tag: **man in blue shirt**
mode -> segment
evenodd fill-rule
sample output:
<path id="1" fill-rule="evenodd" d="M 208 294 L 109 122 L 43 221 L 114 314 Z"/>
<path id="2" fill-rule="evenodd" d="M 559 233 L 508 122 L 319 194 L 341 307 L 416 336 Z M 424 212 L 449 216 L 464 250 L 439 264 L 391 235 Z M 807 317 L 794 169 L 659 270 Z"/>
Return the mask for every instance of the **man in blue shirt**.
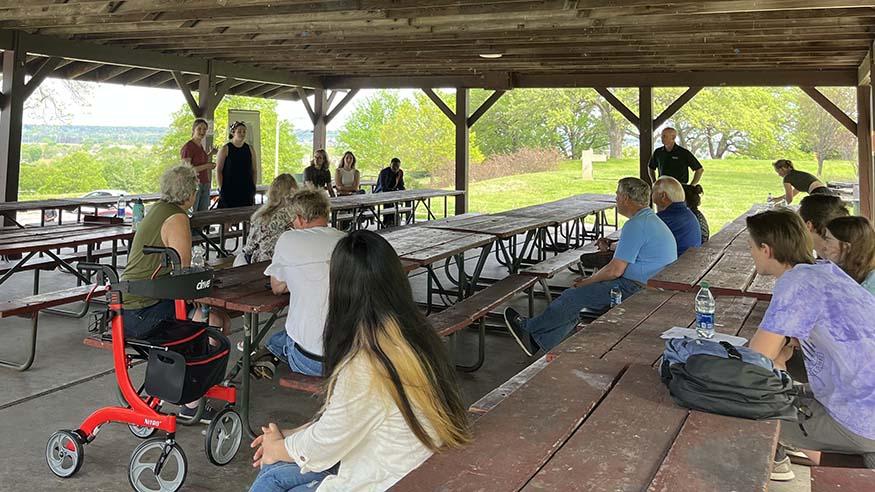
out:
<path id="1" fill-rule="evenodd" d="M 684 191 L 681 183 L 671 176 L 662 176 L 653 184 L 652 200 L 658 210 L 657 215 L 668 227 L 676 240 L 677 248 L 677 256 L 682 255 L 689 247 L 701 247 L 701 231 L 699 222 L 695 215 L 686 205 Z"/>
<path id="2" fill-rule="evenodd" d="M 550 304 L 543 313 L 530 319 L 523 318 L 514 308 L 507 307 L 504 314 L 506 325 L 513 336 L 527 354 L 531 355 L 538 350 L 531 345 L 532 338 L 540 349 L 548 350 L 559 344 L 578 323 L 580 310 L 586 308 L 601 310 L 610 306 L 610 291 L 614 288 L 620 288 L 624 300 L 644 287 L 649 278 L 677 259 L 675 239 L 671 232 L 649 207 L 650 197 L 650 186 L 640 178 L 628 177 L 619 181 L 616 193 L 616 205 L 618 212 L 629 219 L 624 225 L 612 259 L 607 265 L 588 278 L 580 278 L 558 298 Z"/>

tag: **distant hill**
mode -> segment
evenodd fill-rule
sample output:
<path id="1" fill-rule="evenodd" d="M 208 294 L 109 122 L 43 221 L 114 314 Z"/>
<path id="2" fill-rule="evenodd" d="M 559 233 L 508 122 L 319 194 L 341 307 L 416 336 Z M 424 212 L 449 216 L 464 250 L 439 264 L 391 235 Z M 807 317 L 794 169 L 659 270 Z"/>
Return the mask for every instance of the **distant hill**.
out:
<path id="1" fill-rule="evenodd" d="M 23 128 L 22 143 L 31 143 L 85 144 L 83 143 L 105 144 L 111 143 L 126 145 L 156 145 L 169 130 L 164 127 L 131 127 L 109 126 L 59 125 L 37 125 L 25 124 Z"/>
<path id="2" fill-rule="evenodd" d="M 25 124 L 23 128 L 22 143 L 31 143 L 84 144 L 84 143 L 101 144 L 140 145 L 157 145 L 167 132 L 168 128 L 158 127 L 87 126 L 83 125 L 43 125 Z M 300 142 L 309 146 L 312 142 L 312 130 L 306 129 L 296 129 L 295 134 Z M 333 147 L 338 131 L 333 130 L 327 133 L 328 147 Z"/>

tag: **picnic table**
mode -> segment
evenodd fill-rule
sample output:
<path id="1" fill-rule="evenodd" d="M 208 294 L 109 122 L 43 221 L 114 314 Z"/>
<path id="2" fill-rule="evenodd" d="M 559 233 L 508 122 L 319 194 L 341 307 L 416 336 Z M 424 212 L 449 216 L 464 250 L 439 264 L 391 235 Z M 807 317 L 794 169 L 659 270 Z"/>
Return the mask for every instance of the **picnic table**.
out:
<path id="1" fill-rule="evenodd" d="M 73 226 L 58 226 L 49 228 L 13 230 L 0 233 L 0 256 L 22 255 L 21 259 L 11 265 L 0 279 L 0 285 L 15 273 L 26 269 L 28 265 L 37 254 L 44 254 L 54 261 L 54 265 L 76 276 L 79 281 L 89 283 L 89 279 L 74 268 L 71 264 L 71 260 L 52 251 L 67 248 L 87 247 L 84 258 L 75 258 L 91 261 L 95 245 L 104 242 L 112 242 L 112 248 L 110 254 L 113 266 L 116 266 L 119 240 L 132 240 L 133 234 L 129 225 L 78 224 Z M 35 276 L 34 293 L 38 292 L 38 276 Z M 36 269 L 37 275 L 40 269 Z"/>
<path id="2" fill-rule="evenodd" d="M 378 232 L 391 244 L 400 258 L 427 270 L 427 311 L 432 312 L 434 294 L 444 295 L 455 294 L 460 299 L 469 295 L 475 291 L 487 258 L 496 239 L 491 235 L 448 230 L 432 229 L 425 227 L 404 226 L 392 229 L 385 229 Z M 434 271 L 434 265 L 445 260 L 446 277 L 458 287 L 455 292 L 444 287 Z M 466 252 L 480 247 L 478 260 L 470 277 L 466 273 L 464 256 Z M 457 273 L 455 277 L 451 274 L 449 267 L 451 259 L 457 264 Z"/>
<path id="3" fill-rule="evenodd" d="M 708 282 L 710 289 L 715 295 L 748 296 L 766 300 L 770 300 L 775 281 L 774 277 L 758 275 L 749 252 L 748 239 L 749 235 L 746 229 L 746 218 L 763 210 L 764 206 L 756 205 L 724 227 L 700 248 L 690 248 L 675 262 L 650 279 L 647 285 L 657 288 L 687 292 L 696 290 L 702 281 Z"/>
<path id="4" fill-rule="evenodd" d="M 388 206 L 398 209 L 400 204 L 409 203 L 408 222 L 414 222 L 418 207 L 423 206 L 426 210 L 428 220 L 433 220 L 437 218 L 432 209 L 431 198 L 443 198 L 443 216 L 447 217 L 447 201 L 449 197 L 462 195 L 466 192 L 460 190 L 414 189 L 388 192 L 349 195 L 331 198 L 332 225 L 336 227 L 340 212 L 349 211 L 353 218 L 352 224 L 354 228 L 358 226 L 360 217 L 366 216 L 375 220 L 379 226 L 384 227 L 380 217 L 386 213 L 396 213 L 391 210 L 383 210 Z"/>
<path id="5" fill-rule="evenodd" d="M 17 212 L 38 210 L 41 218 L 40 225 L 44 227 L 46 219 L 46 211 L 53 210 L 57 210 L 58 222 L 61 225 L 61 214 L 64 209 L 72 210 L 79 206 L 78 202 L 72 199 L 48 199 L 48 200 L 4 202 L 0 204 L 0 215 L 19 228 L 26 227 L 16 220 L 16 216 Z"/>
<path id="6" fill-rule="evenodd" d="M 516 491 L 557 490 L 700 491 L 765 490 L 779 430 L 777 421 L 752 421 L 690 411 L 673 403 L 654 366 L 665 345 L 658 334 L 673 326 L 688 326 L 694 321 L 693 298 L 690 294 L 645 289 L 630 298 L 552 350 L 545 362 L 530 370 L 529 379 L 474 422 L 474 441 L 464 448 L 438 453 L 398 483 L 392 490 Z M 750 336 L 762 317 L 767 303 L 750 298 L 737 297 L 721 299 L 717 306 L 717 331 Z"/>
<path id="7" fill-rule="evenodd" d="M 498 214 L 478 215 L 471 214 L 461 218 L 450 217 L 442 220 L 435 220 L 429 222 L 422 227 L 432 229 L 491 235 L 497 239 L 496 257 L 500 263 L 507 267 L 510 274 L 517 273 L 524 258 L 530 257 L 537 251 L 538 259 L 542 260 L 544 255 L 543 246 L 546 240 L 545 228 L 554 223 L 553 219 L 541 217 L 527 217 Z M 523 241 L 519 242 L 518 235 L 525 233 Z"/>
<path id="8" fill-rule="evenodd" d="M 603 236 L 605 231 L 605 226 L 611 225 L 616 227 L 618 223 L 616 213 L 615 199 L 607 195 L 598 198 L 589 194 L 585 197 L 575 196 L 563 199 L 507 211 L 503 213 L 510 216 L 552 219 L 554 232 L 552 240 L 553 244 L 560 244 L 560 228 L 561 226 L 565 245 L 576 247 L 588 239 L 596 239 Z M 595 216 L 592 230 L 587 232 L 583 219 L 591 215 Z M 613 223 L 608 222 L 606 211 L 610 209 L 615 209 L 615 215 Z"/>

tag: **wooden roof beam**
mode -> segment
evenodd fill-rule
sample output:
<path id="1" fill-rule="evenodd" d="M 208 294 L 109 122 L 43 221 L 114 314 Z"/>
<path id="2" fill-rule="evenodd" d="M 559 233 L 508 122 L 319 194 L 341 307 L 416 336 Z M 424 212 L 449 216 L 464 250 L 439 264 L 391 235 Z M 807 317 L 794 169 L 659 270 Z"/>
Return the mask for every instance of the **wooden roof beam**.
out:
<path id="1" fill-rule="evenodd" d="M 800 86 L 800 89 L 804 92 L 841 124 L 853 134 L 857 136 L 857 122 L 853 121 L 842 109 L 837 106 L 828 98 L 822 93 L 814 87 Z"/>
<path id="2" fill-rule="evenodd" d="M 422 89 L 423 91 L 434 104 L 453 122 L 455 121 L 455 114 L 443 100 L 430 88 L 426 87 Z"/>
<path id="3" fill-rule="evenodd" d="M 702 87 L 691 87 L 686 91 L 673 102 L 661 113 L 653 120 L 653 127 L 657 128 L 667 121 L 671 117 L 702 90 Z"/>
<path id="4" fill-rule="evenodd" d="M 606 87 L 595 87 L 594 89 L 615 109 L 619 112 L 631 123 L 636 127 L 640 127 L 640 118 L 633 112 Z"/>

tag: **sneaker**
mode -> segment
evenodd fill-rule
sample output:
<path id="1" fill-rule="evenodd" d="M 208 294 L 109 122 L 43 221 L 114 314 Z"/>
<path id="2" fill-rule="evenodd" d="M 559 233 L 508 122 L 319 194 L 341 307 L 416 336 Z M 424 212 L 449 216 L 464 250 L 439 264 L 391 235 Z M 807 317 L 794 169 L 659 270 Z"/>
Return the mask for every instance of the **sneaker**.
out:
<path id="1" fill-rule="evenodd" d="M 531 341 L 530 335 L 521 329 L 521 323 L 524 319 L 516 310 L 511 307 L 507 307 L 504 312 L 504 320 L 508 330 L 518 344 L 527 355 L 532 356 L 534 352 Z"/>
<path id="2" fill-rule="evenodd" d="M 795 479 L 795 475 L 791 467 L 791 463 L 789 457 L 786 457 L 782 460 L 773 462 L 772 471 L 771 470 L 770 480 L 777 481 L 790 481 Z"/>
<path id="3" fill-rule="evenodd" d="M 794 447 L 782 444 L 780 445 L 784 447 L 784 452 L 789 456 L 804 459 L 809 459 L 809 457 L 802 451 Z"/>
<path id="4" fill-rule="evenodd" d="M 193 407 L 181 406 L 177 416 L 190 421 L 195 417 L 197 413 L 198 407 Z M 200 423 L 209 424 L 215 416 L 217 412 L 208 404 L 206 404 L 200 418 Z"/>

